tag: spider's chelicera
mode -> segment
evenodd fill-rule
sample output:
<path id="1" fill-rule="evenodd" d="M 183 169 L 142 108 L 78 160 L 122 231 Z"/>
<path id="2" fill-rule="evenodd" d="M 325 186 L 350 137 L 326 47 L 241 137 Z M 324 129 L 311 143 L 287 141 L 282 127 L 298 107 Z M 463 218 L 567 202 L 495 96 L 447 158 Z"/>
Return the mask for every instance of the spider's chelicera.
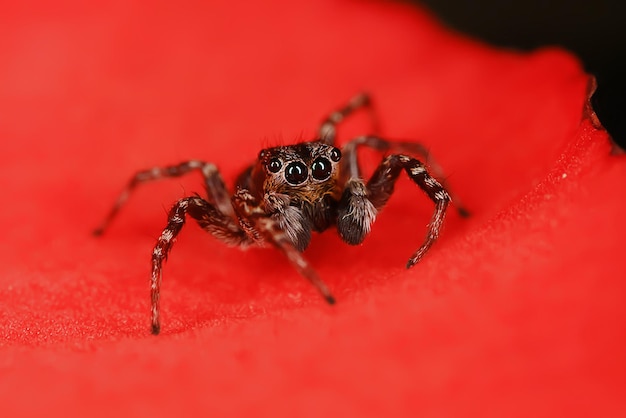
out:
<path id="1" fill-rule="evenodd" d="M 159 304 L 163 262 L 166 258 L 187 217 L 191 217 L 205 230 L 229 245 L 241 246 L 270 244 L 282 251 L 294 267 L 317 288 L 328 303 L 333 304 L 335 300 L 329 289 L 302 255 L 309 244 L 312 232 L 321 232 L 334 225 L 342 240 L 351 245 L 360 244 L 368 234 L 378 213 L 385 205 L 393 192 L 395 183 L 402 171 L 428 195 L 435 207 L 424 241 L 408 260 L 407 269 L 419 261 L 438 238 L 451 197 L 442 180 L 443 174 L 424 146 L 414 142 L 388 141 L 376 135 L 360 136 L 348 142 L 341 150 L 335 146 L 336 125 L 360 107 L 368 109 L 376 123 L 369 95 L 359 94 L 341 108 L 330 114 L 321 125 L 318 137 L 312 141 L 264 149 L 260 152 L 256 161 L 238 176 L 234 195 L 230 194 L 215 165 L 201 161 L 193 160 L 171 166 L 154 168 L 136 173 L 120 196 L 100 227 L 93 232 L 97 235 L 102 234 L 136 186 L 141 183 L 166 177 L 177 177 L 197 169 L 203 174 L 207 197 L 195 195 L 178 200 L 170 210 L 167 225 L 158 239 L 152 253 L 151 294 L 151 327 L 153 335 L 160 332 L 160 313 Z M 387 154 L 368 181 L 362 178 L 357 156 L 358 147 L 368 147 Z M 454 196 L 460 215 L 468 215 Z M 427 169 L 415 156 L 421 156 L 435 177 Z"/>

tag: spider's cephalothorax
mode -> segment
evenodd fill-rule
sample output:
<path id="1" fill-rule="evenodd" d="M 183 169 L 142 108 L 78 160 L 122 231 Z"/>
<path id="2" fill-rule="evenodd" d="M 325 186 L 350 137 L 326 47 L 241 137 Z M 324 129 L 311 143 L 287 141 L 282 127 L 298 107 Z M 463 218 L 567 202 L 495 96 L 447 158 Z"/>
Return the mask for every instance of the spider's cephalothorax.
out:
<path id="1" fill-rule="evenodd" d="M 252 170 L 251 183 L 237 184 L 240 188 L 248 190 L 259 199 L 264 213 L 271 217 L 286 234 L 297 250 L 303 251 L 310 241 L 312 229 L 320 233 L 335 222 L 337 203 L 341 196 L 340 167 L 341 152 L 338 148 L 320 141 L 314 141 L 293 145 L 266 149 L 260 152 L 258 161 Z"/>
<path id="2" fill-rule="evenodd" d="M 403 170 L 422 189 L 436 205 L 423 243 L 407 262 L 407 269 L 419 261 L 438 237 L 449 201 L 454 200 L 461 215 L 467 215 L 456 197 L 452 198 L 442 183 L 442 171 L 422 145 L 413 142 L 389 141 L 375 135 L 361 136 L 350 141 L 340 149 L 335 146 L 336 125 L 358 108 L 366 107 L 373 114 L 369 95 L 359 94 L 343 107 L 332 113 L 323 122 L 318 135 L 313 141 L 265 149 L 260 152 L 256 161 L 238 176 L 235 192 L 231 197 L 215 165 L 194 159 L 174 166 L 158 167 L 136 173 L 116 202 L 109 214 L 94 234 L 101 235 L 138 183 L 165 177 L 179 176 L 194 170 L 200 170 L 204 178 L 207 197 L 193 196 L 180 199 L 169 212 L 167 225 L 158 239 L 152 254 L 151 295 L 152 333 L 158 334 L 160 330 L 160 314 L 159 305 L 162 265 L 187 217 L 193 218 L 203 229 L 230 245 L 259 245 L 270 244 L 281 250 L 296 269 L 315 286 L 329 303 L 334 303 L 334 298 L 327 287 L 301 253 L 309 244 L 312 232 L 321 232 L 333 225 L 347 244 L 360 244 L 367 235 L 378 213 L 387 202 L 393 192 L 396 180 Z M 387 154 L 369 179 L 364 181 L 358 164 L 357 151 L 362 145 Z M 413 156 L 421 156 L 436 177 L 431 176 L 425 165 Z"/>

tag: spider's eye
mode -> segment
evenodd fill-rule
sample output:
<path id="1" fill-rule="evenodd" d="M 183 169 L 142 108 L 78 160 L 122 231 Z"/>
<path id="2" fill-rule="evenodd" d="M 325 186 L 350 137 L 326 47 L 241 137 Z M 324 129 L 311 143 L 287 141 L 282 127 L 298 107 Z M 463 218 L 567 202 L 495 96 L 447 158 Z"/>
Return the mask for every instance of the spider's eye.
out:
<path id="1" fill-rule="evenodd" d="M 341 151 L 337 148 L 333 148 L 330 154 L 330 157 L 332 161 L 337 162 L 341 159 Z"/>
<path id="2" fill-rule="evenodd" d="M 308 177 L 307 168 L 302 162 L 292 162 L 286 167 L 285 172 L 285 178 L 287 182 L 293 185 L 299 184 L 305 181 Z"/>
<path id="3" fill-rule="evenodd" d="M 318 180 L 326 180 L 330 176 L 332 168 L 329 160 L 321 157 L 316 159 L 313 163 L 311 167 L 312 176 Z"/>
<path id="4" fill-rule="evenodd" d="M 275 158 L 274 158 L 268 163 L 267 167 L 270 172 L 275 173 L 279 171 L 281 169 L 282 165 L 281 161 L 279 159 Z"/>

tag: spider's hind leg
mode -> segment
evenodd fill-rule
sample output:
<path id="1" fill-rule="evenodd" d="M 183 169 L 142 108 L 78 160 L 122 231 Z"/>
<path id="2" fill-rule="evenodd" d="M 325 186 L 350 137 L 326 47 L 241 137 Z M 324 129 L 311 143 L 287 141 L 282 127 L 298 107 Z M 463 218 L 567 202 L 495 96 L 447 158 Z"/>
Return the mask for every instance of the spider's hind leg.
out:
<path id="1" fill-rule="evenodd" d="M 368 110 L 373 124 L 373 132 L 377 133 L 379 130 L 379 123 L 377 115 L 373 108 L 372 101 L 368 93 L 363 92 L 356 95 L 345 105 L 329 114 L 323 121 L 319 129 L 319 137 L 321 141 L 327 144 L 333 145 L 336 138 L 336 128 L 339 123 L 359 109 L 363 108 Z"/>

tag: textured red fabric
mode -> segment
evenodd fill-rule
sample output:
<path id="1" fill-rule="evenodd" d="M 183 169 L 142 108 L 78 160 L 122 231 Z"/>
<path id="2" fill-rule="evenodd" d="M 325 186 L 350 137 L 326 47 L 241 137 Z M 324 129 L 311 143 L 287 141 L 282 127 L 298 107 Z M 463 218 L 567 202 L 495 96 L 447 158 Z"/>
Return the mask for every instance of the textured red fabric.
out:
<path id="1" fill-rule="evenodd" d="M 0 22 L 0 157 L 2 250 L 0 254 L 0 415 L 77 416 L 299 416 L 624 416 L 626 314 L 623 251 L 626 167 L 624 157 L 611 156 L 607 134 L 583 117 L 588 79 L 576 57 L 555 48 L 525 54 L 491 48 L 444 29 L 426 12 L 402 4 L 343 1 L 295 2 L 272 0 L 244 5 L 231 2 L 184 2 L 174 6 L 145 1 L 4 4 Z M 202 189 L 199 176 L 142 186 L 105 236 L 97 240 L 90 235 L 134 170 L 195 158 L 216 162 L 229 182 L 266 145 L 312 137 L 322 116 L 364 88 L 374 95 L 386 137 L 419 140 L 427 145 L 445 168 L 450 182 L 474 215 L 465 221 L 451 210 L 441 239 L 423 261 L 408 272 L 403 265 L 421 241 L 433 204 L 404 178 L 363 246 L 348 247 L 332 232 L 317 236 L 305 254 L 339 299 L 332 308 L 272 249 L 229 249 L 191 224 L 183 230 L 166 266 L 162 293 L 163 327 L 159 338 L 149 335 L 148 279 L 150 250 L 165 223 L 165 211 L 177 198 Z M 340 128 L 341 140 L 368 131 L 368 120 L 361 114 Z"/>

